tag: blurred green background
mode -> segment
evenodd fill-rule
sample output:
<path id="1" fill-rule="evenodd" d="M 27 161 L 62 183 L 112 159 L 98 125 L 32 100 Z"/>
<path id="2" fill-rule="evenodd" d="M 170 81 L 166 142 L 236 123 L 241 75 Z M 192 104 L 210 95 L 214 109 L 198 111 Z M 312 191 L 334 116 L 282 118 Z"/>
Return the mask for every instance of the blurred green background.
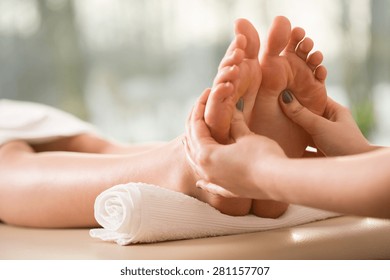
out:
<path id="1" fill-rule="evenodd" d="M 291 21 L 293 26 L 303 26 L 315 43 L 315 49 L 321 50 L 325 57 L 324 63 L 328 70 L 327 86 L 329 95 L 345 105 L 350 107 L 363 132 L 376 144 L 390 145 L 390 1 L 384 0 L 236 0 L 80 0 L 0 0 L 0 98 L 35 101 L 61 108 L 95 124 L 106 135 L 127 142 L 169 140 L 182 132 L 187 115 L 195 99 L 205 87 L 210 86 L 219 63 L 233 35 L 233 23 L 236 18 L 245 17 L 254 23 L 264 41 L 271 21 L 277 15 L 286 15 Z"/>

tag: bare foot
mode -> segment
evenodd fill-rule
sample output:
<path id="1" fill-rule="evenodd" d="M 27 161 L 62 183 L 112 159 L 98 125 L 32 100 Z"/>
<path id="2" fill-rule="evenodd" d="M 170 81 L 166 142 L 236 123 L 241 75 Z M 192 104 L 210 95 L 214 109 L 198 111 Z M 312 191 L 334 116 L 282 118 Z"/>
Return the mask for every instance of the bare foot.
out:
<path id="1" fill-rule="evenodd" d="M 240 100 L 240 105 L 245 117 L 248 122 L 249 120 L 261 80 L 261 73 L 258 61 L 258 55 L 260 46 L 260 42 L 258 34 L 256 30 L 250 22 L 244 19 L 238 19 L 235 23 L 235 36 L 219 66 L 217 75 L 214 81 L 212 89 L 207 102 L 205 117 L 206 124 L 209 126 L 212 136 L 219 142 L 225 144 L 229 142 L 230 136 L 230 126 L 237 102 Z"/>
<path id="2" fill-rule="evenodd" d="M 210 129 L 212 136 L 220 143 L 225 144 L 230 142 L 230 126 L 236 106 L 239 99 L 241 108 L 247 121 L 249 120 L 261 80 L 261 73 L 258 61 L 258 55 L 260 46 L 260 42 L 258 34 L 256 30 L 250 22 L 244 19 L 238 19 L 235 23 L 235 37 L 228 48 L 226 53 L 219 66 L 217 75 L 214 81 L 207 103 L 205 115 L 205 120 Z M 252 201 L 249 199 L 233 198 L 225 198 L 208 193 L 204 193 L 199 197 L 224 213 L 232 215 L 245 215 L 250 212 Z"/>
<path id="3" fill-rule="evenodd" d="M 310 137 L 301 128 L 290 121 L 283 113 L 278 103 L 278 97 L 283 90 L 291 90 L 300 102 L 315 113 L 321 115 L 325 108 L 327 95 L 324 82 L 326 77 L 326 69 L 321 65 L 323 57 L 320 52 L 315 52 L 309 55 L 313 47 L 313 41 L 305 36 L 304 29 L 296 28 L 291 31 L 290 21 L 284 17 L 276 17 L 270 29 L 265 51 L 260 61 L 263 78 L 253 111 L 250 127 L 255 133 L 267 136 L 277 141 L 289 157 L 301 157 L 310 142 Z M 279 216 L 287 210 L 288 204 L 272 201 L 254 200 L 252 204 L 252 212 L 257 215 L 261 215 L 265 212 L 274 218 Z"/>
<path id="4" fill-rule="evenodd" d="M 233 114 L 236 109 L 236 103 L 242 97 L 244 107 L 243 109 L 244 115 L 247 121 L 250 119 L 256 96 L 259 87 L 262 79 L 262 75 L 258 59 L 260 44 L 259 38 L 257 32 L 251 23 L 243 19 L 236 20 L 236 37 L 229 47 L 225 56 L 222 60 L 221 64 L 206 106 L 205 120 L 209 127 L 213 137 L 219 142 L 225 144 L 229 142 L 230 134 L 230 127 Z M 243 213 L 252 211 L 245 208 L 249 204 L 253 213 L 258 216 L 268 218 L 276 218 L 285 212 L 288 206 L 287 204 L 273 201 L 256 201 L 254 206 L 246 199 L 228 199 L 215 196 L 209 203 L 219 209 L 234 211 L 240 209 Z"/>
<path id="5" fill-rule="evenodd" d="M 268 39 L 264 53 L 260 59 L 260 62 L 263 78 L 253 111 L 250 127 L 253 132 L 272 138 L 277 141 L 281 146 L 289 157 L 301 157 L 309 143 L 310 138 L 300 127 L 292 123 L 283 113 L 278 103 L 278 97 L 282 91 L 289 90 L 294 94 L 301 103 L 315 113 L 321 115 L 324 111 L 327 97 L 325 85 L 326 71 L 325 67 L 321 65 L 324 56 L 319 52 L 310 53 L 313 47 L 313 41 L 309 38 L 305 37 L 305 31 L 301 28 L 294 28 L 291 32 L 291 26 L 289 20 L 284 17 L 276 17 L 270 29 Z"/>

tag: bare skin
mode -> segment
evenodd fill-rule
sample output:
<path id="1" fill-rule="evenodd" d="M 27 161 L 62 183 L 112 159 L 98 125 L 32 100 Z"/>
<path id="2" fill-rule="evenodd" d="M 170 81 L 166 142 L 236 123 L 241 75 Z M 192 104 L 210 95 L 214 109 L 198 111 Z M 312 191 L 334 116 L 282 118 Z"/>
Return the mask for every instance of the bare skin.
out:
<path id="1" fill-rule="evenodd" d="M 278 99 L 281 92 L 286 89 L 294 93 L 305 106 L 318 115 L 322 115 L 325 109 L 327 95 L 324 81 L 327 73 L 325 67 L 321 65 L 323 57 L 319 51 L 309 54 L 313 48 L 313 41 L 305 36 L 303 28 L 294 28 L 291 32 L 291 25 L 288 19 L 284 17 L 276 17 L 269 31 L 267 44 L 265 46 L 265 50 L 260 60 L 261 69 L 263 78 L 257 97 L 250 124 L 250 129 L 255 133 L 266 136 L 276 141 L 282 148 L 288 157 L 302 157 L 306 148 L 310 143 L 310 136 L 300 127 L 285 116 L 279 106 Z M 275 214 L 284 212 L 287 208 L 287 204 L 253 200 L 252 211 L 256 213 L 262 212 L 266 209 L 273 209 Z"/>
<path id="2" fill-rule="evenodd" d="M 323 154 L 332 156 L 306 159 L 289 159 L 276 142 L 266 137 L 252 133 L 242 118 L 234 118 L 231 130 L 234 141 L 231 145 L 221 145 L 212 138 L 203 118 L 206 101 L 203 95 L 198 101 L 187 124 L 187 138 L 186 152 L 194 169 L 203 178 L 197 185 L 213 193 L 229 197 L 247 197 L 261 199 L 273 199 L 341 213 L 390 219 L 390 172 L 390 148 L 373 146 L 363 136 L 348 109 L 328 98 L 324 115 L 320 117 L 301 105 L 293 95 L 288 99 L 284 99 L 283 93 L 280 97 L 280 104 L 286 116 L 299 125 L 312 136 L 314 144 Z M 235 157 L 238 152 L 243 157 Z M 248 161 L 254 164 L 245 165 Z M 223 164 L 224 169 L 219 168 Z"/>
<path id="3" fill-rule="evenodd" d="M 326 70 L 321 64 L 323 58 L 321 52 L 315 52 L 309 55 L 313 47 L 313 41 L 309 38 L 305 38 L 305 33 L 303 29 L 295 28 L 292 32 L 290 22 L 285 17 L 276 17 L 269 32 L 269 36 L 264 53 L 260 60 L 260 66 L 257 60 L 260 44 L 257 32 L 247 20 L 237 20 L 236 25 L 236 34 L 243 34 L 246 39 L 246 44 L 240 44 L 233 42 L 227 54 L 232 53 L 233 47 L 243 48 L 245 55 L 236 56 L 235 60 L 224 58 L 222 62 L 224 67 L 229 66 L 234 63 L 239 67 L 239 74 L 229 76 L 231 83 L 227 85 L 225 79 L 219 79 L 218 82 L 225 82 L 224 87 L 219 84 L 215 85 L 208 99 L 205 114 L 205 121 L 209 128 L 212 136 L 220 143 L 228 143 L 231 122 L 237 102 L 241 96 L 244 100 L 244 115 L 246 120 L 250 125 L 251 130 L 258 134 L 270 137 L 278 142 L 289 157 L 301 157 L 310 142 L 310 138 L 305 131 L 286 117 L 281 110 L 278 103 L 278 98 L 281 91 L 288 89 L 294 92 L 299 100 L 315 113 L 321 115 L 325 109 L 326 93 L 324 81 L 326 77 Z M 288 204 L 274 201 L 254 200 L 250 210 L 255 214 L 262 217 L 278 217 L 286 211 Z M 218 114 L 221 116 L 216 123 L 209 123 L 208 116 L 213 116 Z M 253 98 L 257 96 L 255 104 L 252 104 Z M 259 87 L 258 93 L 254 90 Z"/>
<path id="4" fill-rule="evenodd" d="M 260 46 L 260 40 L 257 31 L 250 22 L 244 19 L 240 19 L 235 22 L 235 29 L 236 37 L 229 47 L 220 65 L 219 70 L 208 99 L 205 115 L 205 120 L 210 129 L 212 135 L 218 142 L 226 144 L 230 142 L 230 125 L 238 100 L 242 98 L 244 107 L 242 109 L 247 122 L 251 117 L 252 111 L 259 86 L 261 82 L 261 70 L 258 62 L 258 58 Z M 245 212 L 249 213 L 252 211 L 256 216 L 271 218 L 277 218 L 286 211 L 287 205 L 272 201 L 259 201 L 254 203 L 258 206 L 253 208 L 251 200 L 241 198 L 234 201 L 230 201 L 225 198 L 220 197 L 215 199 L 219 201 L 219 205 L 241 205 Z"/>
<path id="5" fill-rule="evenodd" d="M 318 115 L 322 115 L 325 109 L 327 97 L 325 83 L 327 72 L 325 67 L 321 65 L 323 57 L 320 51 L 311 53 L 313 46 L 313 41 L 305 36 L 305 31 L 301 28 L 295 28 L 291 31 L 291 24 L 287 18 L 280 16 L 275 18 L 269 32 L 269 37 L 259 64 L 257 57 L 259 53 L 260 43 L 257 32 L 251 23 L 244 19 L 236 20 L 236 35 L 220 65 L 219 70 L 207 102 L 205 114 L 205 121 L 209 128 L 212 136 L 219 142 L 225 144 L 229 142 L 230 125 L 236 106 L 237 101 L 242 97 L 244 101 L 244 116 L 251 130 L 258 134 L 272 138 L 278 142 L 289 157 L 301 157 L 310 142 L 310 138 L 303 130 L 284 115 L 278 103 L 279 94 L 286 89 L 294 93 L 297 99 L 310 110 Z"/>
<path id="6" fill-rule="evenodd" d="M 282 45 L 287 46 L 283 52 L 293 52 L 282 57 L 277 53 L 267 59 L 267 51 L 263 59 L 266 65 L 270 61 L 270 68 L 281 70 L 281 74 L 272 86 L 279 87 L 282 92 L 270 92 L 276 95 L 276 102 L 288 119 L 310 135 L 310 143 L 320 151 L 317 155 L 329 156 L 329 158 L 291 159 L 286 156 L 287 151 L 292 156 L 302 155 L 306 137 L 298 137 L 293 139 L 301 139 L 297 146 L 287 145 L 288 149 L 269 138 L 253 133 L 240 113 L 236 111 L 232 119 L 230 131 L 231 144 L 225 145 L 216 142 L 212 136 L 204 118 L 205 109 L 209 105 L 206 94 L 200 97 L 187 123 L 186 146 L 187 157 L 193 168 L 202 179 L 197 182 L 198 186 L 216 194 L 228 197 L 246 197 L 256 199 L 267 199 L 278 200 L 341 213 L 386 218 L 390 218 L 390 191 L 389 187 L 390 177 L 390 149 L 371 145 L 363 136 L 348 109 L 327 98 L 323 83 L 326 76 L 326 69 L 321 66 L 322 55 L 315 54 L 307 56 L 308 51 L 312 47 L 303 46 L 305 40 L 300 43 L 278 44 L 272 47 L 272 40 L 268 44 L 271 49 Z M 311 104 L 294 84 L 289 85 L 283 70 L 292 70 L 295 66 L 288 63 L 294 60 L 304 66 L 298 73 L 308 73 L 307 68 L 311 70 L 304 82 L 313 85 L 314 96 L 322 100 L 325 94 L 324 110 L 322 102 Z M 289 24 L 284 18 L 278 18 L 273 27 L 284 27 L 288 34 L 290 29 Z M 258 100 L 267 100 L 267 93 L 262 86 L 253 112 L 262 104 Z M 297 36 L 301 31 L 296 29 L 291 36 L 290 42 L 300 40 L 303 35 Z M 274 110 L 270 117 L 281 117 L 278 110 Z M 280 138 L 279 133 L 271 128 L 267 130 Z M 295 95 L 282 91 L 288 87 Z M 278 40 L 286 42 L 281 35 Z M 270 97 L 270 106 L 274 103 Z M 269 123 L 259 122 L 264 126 Z M 266 79 L 263 71 L 263 82 Z M 291 54 L 291 60 L 287 59 Z"/>
<path id="7" fill-rule="evenodd" d="M 188 194 L 208 203 L 224 213 L 231 215 L 246 215 L 251 207 L 251 201 L 238 198 L 229 199 L 208 193 L 195 187 L 197 179 L 185 157 L 180 137 L 170 142 L 138 146 L 125 146 L 107 141 L 93 135 L 79 135 L 79 136 L 62 139 L 40 145 L 31 146 L 22 141 L 14 141 L 0 147 L 0 220 L 10 224 L 37 227 L 82 227 L 97 226 L 93 213 L 93 206 L 96 196 L 104 190 L 114 185 L 131 181 L 140 181 L 158 185 Z M 220 84 L 224 80 L 236 79 L 235 74 L 239 77 L 240 83 L 225 83 L 227 94 L 231 89 L 238 88 L 234 91 L 233 106 L 241 95 L 245 101 L 244 112 L 248 120 L 255 97 L 254 90 L 261 77 L 254 62 L 253 51 L 246 45 L 252 46 L 252 35 L 244 33 L 247 26 L 236 24 L 237 41 L 233 47 L 238 52 L 232 56 L 232 60 L 238 68 L 233 67 L 225 74 L 233 76 L 227 77 L 219 71 L 214 84 Z M 221 64 L 221 69 L 226 68 L 230 62 L 227 58 Z M 212 112 L 208 121 L 212 122 Z"/>
<path id="8" fill-rule="evenodd" d="M 97 195 L 108 188 L 118 184 L 130 182 L 144 182 L 157 185 L 190 195 L 208 203 L 223 213 L 230 215 L 247 215 L 252 204 L 250 199 L 226 198 L 207 192 L 196 187 L 197 178 L 188 164 L 183 149 L 182 136 L 167 143 L 160 143 L 131 146 L 112 142 L 95 135 L 82 134 L 77 136 L 61 138 L 41 144 L 30 145 L 23 141 L 15 141 L 2 145 L 0 151 L 0 220 L 9 224 L 34 227 L 85 227 L 98 226 L 94 218 L 93 211 L 94 202 Z M 233 71 L 219 72 L 219 76 L 215 77 L 215 84 L 219 83 L 219 79 L 232 79 L 238 72 L 233 66 Z M 245 46 L 247 40 L 240 34 L 234 44 Z M 232 57 L 233 61 L 245 54 L 237 47 L 237 53 Z M 221 70 L 227 62 L 226 58 L 221 64 Z"/>
<path id="9" fill-rule="evenodd" d="M 263 54 L 260 60 L 261 69 L 263 77 L 262 81 L 253 111 L 252 118 L 249 126 L 252 131 L 258 134 L 266 136 L 276 141 L 283 149 L 288 157 L 302 157 L 307 146 L 311 143 L 308 134 L 300 127 L 294 123 L 284 115 L 279 105 L 278 98 L 282 91 L 287 90 L 293 92 L 297 99 L 310 110 L 318 115 L 322 115 L 325 109 L 327 97 L 325 85 L 325 80 L 327 73 L 326 68 L 321 65 L 323 57 L 319 51 L 308 54 L 312 51 L 313 45 L 313 41 L 309 38 L 305 37 L 305 31 L 301 28 L 294 28 L 291 32 L 291 25 L 288 19 L 280 16 L 276 17 L 269 31 L 269 37 Z"/>
<path id="10" fill-rule="evenodd" d="M 243 98 L 245 106 L 244 111 L 247 118 L 249 120 L 253 105 L 254 105 L 256 94 L 261 81 L 261 75 L 258 57 L 260 42 L 257 31 L 250 22 L 244 19 L 240 19 L 235 22 L 235 36 L 219 66 L 217 75 L 214 81 L 208 100 L 208 105 L 205 112 L 205 119 L 214 138 L 220 143 L 227 144 L 230 140 L 230 125 L 234 111 L 236 110 L 236 104 L 240 98 Z M 249 213 L 252 206 L 252 200 L 240 198 L 231 199 L 215 196 L 214 200 L 219 208 L 239 207 L 244 215 Z M 259 216 L 268 216 L 267 212 L 263 211 Z"/>
<path id="11" fill-rule="evenodd" d="M 29 145 L 21 141 L 14 141 L 2 146 L 0 150 L 0 176 L 1 180 L 0 197 L 0 219 L 9 224 L 36 227 L 82 227 L 97 226 L 93 213 L 93 206 L 96 196 L 104 190 L 117 184 L 140 181 L 158 185 L 195 196 L 199 191 L 195 187 L 194 177 L 191 170 L 187 166 L 184 158 L 180 139 L 176 139 L 168 143 L 131 154 L 114 155 L 108 154 L 73 152 L 52 151 L 36 153 Z M 167 167 L 171 167 L 171 172 L 167 172 Z M 156 161 L 156 157 L 161 160 Z"/>
<path id="12" fill-rule="evenodd" d="M 244 19 L 240 19 L 235 22 L 235 30 L 236 36 L 230 45 L 219 67 L 218 73 L 208 98 L 205 114 L 205 121 L 210 129 L 211 134 L 219 143 L 226 144 L 230 142 L 230 125 L 238 102 L 241 97 L 244 105 L 242 109 L 245 120 L 248 122 L 251 116 L 258 89 L 261 82 L 261 71 L 258 59 L 260 44 L 259 36 L 256 30 L 250 22 Z M 241 198 L 237 198 L 233 201 L 222 197 L 216 197 L 219 207 L 238 207 L 238 204 L 247 214 L 252 213 L 260 217 L 271 218 L 277 218 L 286 211 L 288 205 L 283 203 L 272 201 L 252 201 L 248 199 Z"/>
<path id="13" fill-rule="evenodd" d="M 244 19 L 238 19 L 235 23 L 235 30 L 236 36 L 230 45 L 224 57 L 221 62 L 211 91 L 205 113 L 205 120 L 210 129 L 212 136 L 219 142 L 225 144 L 229 142 L 230 134 L 229 132 L 233 114 L 236 109 L 236 104 L 242 97 L 244 106 L 243 110 L 246 120 L 249 121 L 255 101 L 257 92 L 261 82 L 261 72 L 258 57 L 260 46 L 260 40 L 257 31 L 250 22 Z"/>

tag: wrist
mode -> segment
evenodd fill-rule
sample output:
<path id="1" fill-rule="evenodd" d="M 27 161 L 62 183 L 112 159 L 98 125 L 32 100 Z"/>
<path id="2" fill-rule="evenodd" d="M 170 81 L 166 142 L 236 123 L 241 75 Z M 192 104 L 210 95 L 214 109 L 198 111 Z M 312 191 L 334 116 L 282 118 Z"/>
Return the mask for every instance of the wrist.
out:
<path id="1" fill-rule="evenodd" d="M 289 159 L 283 153 L 283 155 L 271 157 L 263 158 L 259 156 L 255 163 L 251 164 L 251 173 L 250 173 L 252 185 L 251 187 L 254 191 L 252 198 L 257 199 L 263 199 L 279 201 L 281 200 L 279 189 L 282 184 L 283 178 L 283 170 L 285 169 Z"/>

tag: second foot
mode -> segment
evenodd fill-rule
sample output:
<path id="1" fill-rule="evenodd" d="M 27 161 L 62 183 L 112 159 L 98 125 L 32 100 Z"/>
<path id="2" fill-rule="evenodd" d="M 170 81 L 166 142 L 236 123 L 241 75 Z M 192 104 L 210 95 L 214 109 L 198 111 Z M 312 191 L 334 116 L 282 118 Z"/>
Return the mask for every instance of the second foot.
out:
<path id="1" fill-rule="evenodd" d="M 253 214 L 259 217 L 266 218 L 271 218 L 275 219 L 279 217 L 285 213 L 288 208 L 289 204 L 282 202 L 275 201 L 269 200 L 253 200 L 252 204 L 252 208 L 251 210 Z"/>
<path id="2" fill-rule="evenodd" d="M 209 204 L 213 207 L 221 212 L 221 213 L 232 216 L 244 216 L 249 214 L 251 210 L 252 204 L 252 200 L 244 198 L 227 198 L 209 193 L 203 190 L 199 190 L 200 192 L 197 198 Z"/>
<path id="3" fill-rule="evenodd" d="M 280 107 L 278 99 L 280 94 L 285 90 L 291 91 L 301 103 L 314 113 L 320 115 L 324 112 L 327 96 L 325 85 L 326 72 L 326 68 L 321 65 L 324 56 L 319 52 L 311 52 L 313 47 L 313 41 L 309 38 L 305 37 L 305 31 L 301 28 L 295 28 L 291 31 L 291 24 L 287 18 L 283 17 L 276 17 L 270 29 L 267 43 L 260 61 L 263 78 L 253 111 L 250 127 L 254 132 L 271 138 L 277 142 L 284 150 L 287 156 L 292 157 L 302 157 L 306 148 L 310 142 L 310 137 L 304 130 L 286 117 Z"/>

